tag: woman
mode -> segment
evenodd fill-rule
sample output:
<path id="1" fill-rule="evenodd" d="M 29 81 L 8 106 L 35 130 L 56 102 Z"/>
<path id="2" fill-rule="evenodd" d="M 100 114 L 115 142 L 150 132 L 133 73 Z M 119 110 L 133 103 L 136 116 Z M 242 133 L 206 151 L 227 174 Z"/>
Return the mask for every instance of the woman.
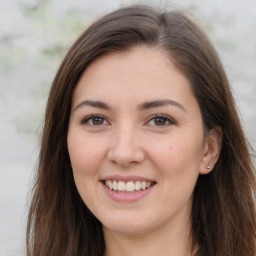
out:
<path id="1" fill-rule="evenodd" d="M 51 88 L 47 106 L 36 182 L 28 220 L 27 235 L 27 255 L 159 255 L 255 256 L 255 184 L 254 167 L 250 157 L 249 148 L 239 120 L 227 78 L 217 54 L 202 31 L 182 13 L 175 11 L 163 13 L 146 6 L 130 6 L 116 11 L 98 20 L 87 29 L 72 46 L 62 63 Z"/>

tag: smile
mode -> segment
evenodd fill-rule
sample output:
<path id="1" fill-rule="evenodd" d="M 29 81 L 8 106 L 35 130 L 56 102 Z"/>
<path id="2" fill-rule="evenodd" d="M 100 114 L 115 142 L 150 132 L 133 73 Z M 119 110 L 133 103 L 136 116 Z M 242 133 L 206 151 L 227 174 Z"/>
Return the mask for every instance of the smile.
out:
<path id="1" fill-rule="evenodd" d="M 128 182 L 112 180 L 107 180 L 106 179 L 105 184 L 109 189 L 120 192 L 132 192 L 136 191 L 145 190 L 152 186 L 153 184 L 152 182 L 146 181 L 128 181 Z"/>

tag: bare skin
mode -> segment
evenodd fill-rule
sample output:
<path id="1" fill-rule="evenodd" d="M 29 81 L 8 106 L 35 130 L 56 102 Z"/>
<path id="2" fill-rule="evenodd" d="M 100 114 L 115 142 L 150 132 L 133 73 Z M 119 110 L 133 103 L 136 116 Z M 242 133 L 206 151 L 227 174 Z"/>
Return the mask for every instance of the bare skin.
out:
<path id="1" fill-rule="evenodd" d="M 199 174 L 206 174 L 211 171 L 218 158 L 220 149 L 220 134 L 214 130 L 205 135 L 203 128 L 203 123 L 198 103 L 192 92 L 190 84 L 186 77 L 176 68 L 163 51 L 156 49 L 140 46 L 123 53 L 115 53 L 103 56 L 93 62 L 84 72 L 73 94 L 68 136 L 68 146 L 75 182 L 82 199 L 90 210 L 102 222 L 106 246 L 105 256 L 121 255 L 126 256 L 149 256 L 154 255 L 187 256 L 191 255 L 190 218 L 194 188 Z M 210 161 L 212 163 L 211 168 L 207 168 Z M 148 185 L 145 189 L 143 182 Z M 135 189 L 136 182 L 139 187 Z"/>

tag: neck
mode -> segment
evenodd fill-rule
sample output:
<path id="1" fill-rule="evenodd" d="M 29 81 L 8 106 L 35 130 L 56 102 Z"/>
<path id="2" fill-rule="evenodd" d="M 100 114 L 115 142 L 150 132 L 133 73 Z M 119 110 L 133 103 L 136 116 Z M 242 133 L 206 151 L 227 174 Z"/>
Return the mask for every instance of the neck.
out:
<path id="1" fill-rule="evenodd" d="M 158 230 L 154 230 L 154 232 L 146 232 L 143 234 L 128 234 L 120 233 L 113 231 L 104 228 L 104 233 L 106 248 L 104 256 L 117 256 L 121 255 L 126 256 L 153 256 L 157 255 L 180 256 L 189 256 L 193 255 L 191 251 L 192 245 L 192 241 L 190 233 L 190 228 L 188 228 L 188 225 L 184 224 L 183 228 L 177 230 L 177 228 L 173 228 L 171 233 L 169 227 L 165 226 Z"/>

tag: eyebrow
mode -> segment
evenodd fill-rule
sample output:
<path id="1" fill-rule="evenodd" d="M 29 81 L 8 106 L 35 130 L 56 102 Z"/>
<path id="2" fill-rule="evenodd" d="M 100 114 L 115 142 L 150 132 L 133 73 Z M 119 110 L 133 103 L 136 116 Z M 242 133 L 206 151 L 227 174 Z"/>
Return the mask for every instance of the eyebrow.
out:
<path id="1" fill-rule="evenodd" d="M 147 110 L 152 108 L 164 106 L 169 105 L 171 105 L 179 108 L 185 112 L 187 112 L 183 105 L 182 105 L 179 103 L 175 101 L 167 99 L 162 99 L 164 100 L 160 100 L 150 101 L 146 102 L 139 105 L 139 109 L 142 110 Z"/>
<path id="2" fill-rule="evenodd" d="M 160 107 L 168 105 L 174 106 L 179 108 L 185 112 L 187 112 L 183 105 L 175 101 L 168 99 L 164 99 L 160 100 L 148 101 L 143 103 L 138 106 L 138 109 L 142 111 L 158 107 Z M 111 110 L 111 107 L 107 104 L 101 101 L 87 100 L 85 100 L 81 102 L 73 109 L 75 110 L 83 106 L 90 106 L 95 108 L 99 108 L 107 110 Z"/>
<path id="3" fill-rule="evenodd" d="M 85 100 L 81 102 L 73 109 L 75 110 L 83 106 L 89 106 L 97 108 L 105 109 L 106 110 L 110 110 L 110 106 L 109 106 L 105 103 L 101 101 Z"/>

